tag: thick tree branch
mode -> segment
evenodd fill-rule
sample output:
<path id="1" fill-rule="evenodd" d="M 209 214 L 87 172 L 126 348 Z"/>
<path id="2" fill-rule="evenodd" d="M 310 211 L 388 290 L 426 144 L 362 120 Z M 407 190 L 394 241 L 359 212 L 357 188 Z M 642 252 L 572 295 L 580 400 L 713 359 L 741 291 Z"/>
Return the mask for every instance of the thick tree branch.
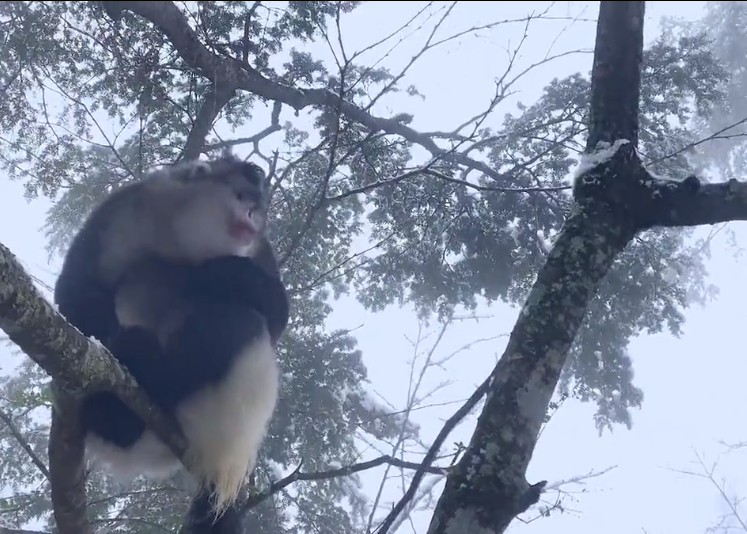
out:
<path id="1" fill-rule="evenodd" d="M 457 466 L 449 475 L 429 528 L 429 534 L 475 534 L 504 532 L 513 518 L 538 501 L 544 482 L 531 486 L 524 478 L 537 441 L 539 432 L 569 350 L 599 284 L 618 256 L 641 228 L 634 201 L 646 176 L 634 150 L 637 138 L 638 88 L 629 85 L 639 83 L 644 2 L 601 1 L 592 85 L 593 90 L 588 152 L 602 148 L 608 152 L 602 157 L 596 155 L 576 183 L 582 184 L 574 189 L 576 203 L 530 293 L 511 334 L 508 345 L 493 373 L 488 397 L 469 446 Z"/>
<path id="2" fill-rule="evenodd" d="M 734 180 L 722 183 L 700 184 L 696 178 L 691 177 L 681 183 L 669 180 L 653 179 L 654 186 L 652 191 L 653 205 L 650 209 L 650 226 L 675 227 L 722 223 L 728 221 L 747 221 L 747 183 Z"/>
<path id="3" fill-rule="evenodd" d="M 186 443 L 176 422 L 153 408 L 130 374 L 118 364 L 103 346 L 85 337 L 50 306 L 33 285 L 32 280 L 9 249 L 0 243 L 0 328 L 33 360 L 52 377 L 59 389 L 79 400 L 85 392 L 100 390 L 112 391 L 120 397 L 157 432 L 181 458 L 186 447 Z"/>
<path id="4" fill-rule="evenodd" d="M 493 373 L 489 394 L 468 449 L 448 480 L 428 531 L 432 534 L 503 532 L 512 519 L 537 501 L 542 485 L 529 486 L 524 477 L 535 447 L 538 434 L 572 342 L 584 318 L 586 310 L 600 282 L 618 255 L 633 236 L 632 230 L 612 226 L 608 219 L 593 217 L 578 209 L 567 221 L 530 294 L 510 337 L 508 345 Z M 600 235 L 599 228 L 608 228 L 607 235 Z"/>
<path id="5" fill-rule="evenodd" d="M 189 160 L 197 159 L 203 151 L 205 140 L 216 118 L 236 93 L 237 87 L 232 79 L 222 79 L 215 75 L 213 82 L 213 86 L 206 96 L 189 133 L 182 154 L 182 159 Z"/>
<path id="6" fill-rule="evenodd" d="M 233 80 L 237 88 L 270 100 L 282 102 L 297 110 L 312 106 L 319 106 L 337 109 L 348 118 L 365 126 L 373 132 L 383 131 L 403 138 L 426 149 L 434 157 L 479 171 L 495 180 L 506 180 L 505 176 L 497 172 L 486 164 L 462 154 L 440 148 L 431 137 L 421 133 L 394 119 L 375 117 L 351 102 L 341 99 L 337 94 L 325 89 L 298 89 L 267 79 L 248 65 L 233 59 L 214 54 L 203 44 L 185 16 L 173 2 L 166 0 L 146 1 L 102 1 L 103 8 L 109 15 L 116 14 L 115 21 L 125 11 L 130 11 L 148 20 L 163 32 L 186 63 L 211 81 L 224 80 Z"/>
<path id="7" fill-rule="evenodd" d="M 587 141 L 587 152 L 595 152 L 600 141 L 611 144 L 621 139 L 627 139 L 633 147 L 638 145 L 638 120 L 641 66 L 643 54 L 643 40 L 638 37 L 642 35 L 645 7 L 644 2 L 614 1 L 612 2 L 600 2 L 600 12 L 598 20 L 592 74 L 589 134 Z"/>

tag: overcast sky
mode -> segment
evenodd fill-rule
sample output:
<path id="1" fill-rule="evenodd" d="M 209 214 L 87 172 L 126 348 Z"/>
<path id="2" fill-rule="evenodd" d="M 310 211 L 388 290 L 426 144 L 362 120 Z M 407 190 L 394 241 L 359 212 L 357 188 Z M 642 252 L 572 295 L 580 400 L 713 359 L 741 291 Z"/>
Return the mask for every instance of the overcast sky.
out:
<path id="1" fill-rule="evenodd" d="M 747 290 L 743 281 L 747 263 L 735 256 L 736 249 L 719 235 L 714 242 L 709 282 L 720 288 L 720 296 L 704 309 L 690 309 L 681 339 L 664 334 L 639 338 L 630 345 L 636 371 L 635 382 L 646 393 L 642 410 L 633 413 L 634 425 L 631 431 L 621 426 L 599 438 L 592 417 L 596 407 L 568 401 L 542 436 L 529 471 L 529 481 L 569 479 L 598 469 L 617 468 L 580 486 L 565 487 L 575 494 L 565 497 L 566 513 L 525 525 L 514 522 L 513 532 L 595 534 L 600 531 L 695 534 L 702 532 L 728 510 L 717 489 L 706 479 L 678 474 L 672 470 L 698 470 L 696 452 L 712 463 L 726 449 L 717 442 L 747 440 L 747 425 L 731 423 L 747 397 L 747 389 L 741 387 L 747 370 L 741 340 Z M 415 130 L 450 130 L 485 108 L 506 65 L 506 46 L 513 50 L 522 38 L 524 23 L 481 32 L 425 54 L 411 70 L 402 85 L 415 84 L 427 99 L 390 97 L 374 109 L 382 117 L 405 111 L 415 114 Z M 394 308 L 369 316 L 351 297 L 338 301 L 329 328 L 354 328 L 370 374 L 371 390 L 399 409 L 405 405 L 413 350 L 406 337 L 417 338 L 418 323 L 411 310 Z M 422 425 L 422 437 L 429 443 L 445 420 L 488 374 L 505 345 L 505 336 L 481 343 L 425 375 L 423 392 L 449 379 L 451 384 L 432 395 L 429 404 L 451 403 L 417 412 L 412 417 Z M 0 181 L 0 241 L 11 248 L 30 272 L 52 285 L 60 260 L 47 263 L 44 234 L 40 230 L 49 203 L 45 200 L 24 201 L 22 185 Z M 572 23 L 566 20 L 532 22 L 516 71 L 540 60 L 548 54 L 593 47 L 598 2 L 558 2 L 549 14 L 587 19 Z M 343 19 L 343 39 L 348 51 L 360 50 L 400 26 L 426 3 L 422 2 L 370 2 Z M 549 2 L 460 2 L 440 36 L 495 20 L 517 18 L 547 9 Z M 494 316 L 477 324 L 458 324 L 449 331 L 437 354 L 443 356 L 474 340 L 509 334 L 516 316 L 516 310 L 497 306 L 478 312 Z M 533 71 L 517 84 L 518 99 L 531 105 L 549 79 L 580 71 L 587 74 L 593 57 L 588 53 L 570 55 Z M 704 2 L 647 2 L 646 39 L 649 43 L 659 32 L 659 17 L 674 14 L 691 20 L 700 17 Z M 728 496 L 747 495 L 745 475 L 747 452 L 735 451 L 720 459 L 718 478 L 726 477 Z M 396 71 L 421 47 L 431 26 L 413 36 L 381 63 Z M 474 425 L 474 417 L 466 421 L 448 440 L 468 442 Z M 419 534 L 426 531 L 430 512 L 416 513 L 413 523 Z M 366 491 L 374 495 L 382 470 L 365 475 Z M 250 130 L 235 135 L 249 135 L 266 127 L 265 114 L 259 113 Z M 307 113 L 295 118 L 287 109 L 281 118 L 302 126 L 309 125 Z M 308 47 L 318 57 L 331 58 L 325 43 Z M 496 127 L 511 105 L 497 111 L 489 125 Z M 261 145 L 268 153 L 283 136 L 278 134 Z M 397 488 L 392 484 L 385 493 L 385 502 L 398 498 Z M 729 224 L 744 244 L 742 222 Z M 369 64 L 381 57 L 381 50 L 366 56 Z M 410 532 L 409 524 L 399 532 Z"/>

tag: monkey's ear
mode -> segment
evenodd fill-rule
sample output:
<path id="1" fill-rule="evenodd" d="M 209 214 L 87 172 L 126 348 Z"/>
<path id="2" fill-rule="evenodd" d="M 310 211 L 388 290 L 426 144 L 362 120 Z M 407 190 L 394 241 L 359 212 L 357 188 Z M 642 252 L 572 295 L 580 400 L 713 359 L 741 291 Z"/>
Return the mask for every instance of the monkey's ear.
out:
<path id="1" fill-rule="evenodd" d="M 259 184 L 263 186 L 267 190 L 269 190 L 271 185 L 271 180 L 263 168 L 256 164 L 250 163 L 255 169 Z"/>
<path id="2" fill-rule="evenodd" d="M 206 161 L 194 160 L 196 161 L 191 162 L 190 166 L 188 170 L 188 175 L 189 179 L 197 180 L 206 178 L 210 175 L 211 171 L 211 164 Z"/>
<path id="3" fill-rule="evenodd" d="M 268 179 L 266 174 L 263 168 L 258 165 L 251 163 L 249 164 L 254 167 L 254 171 L 256 174 L 260 183 L 265 182 L 267 182 Z"/>

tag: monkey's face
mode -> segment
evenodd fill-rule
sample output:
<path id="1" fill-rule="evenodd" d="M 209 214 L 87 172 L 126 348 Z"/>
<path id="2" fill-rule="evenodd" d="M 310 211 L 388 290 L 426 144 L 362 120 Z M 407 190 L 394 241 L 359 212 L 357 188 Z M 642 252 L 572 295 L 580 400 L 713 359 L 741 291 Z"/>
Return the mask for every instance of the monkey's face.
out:
<path id="1" fill-rule="evenodd" d="M 184 182 L 183 202 L 175 215 L 174 228 L 179 245 L 196 261 L 223 255 L 254 256 L 266 228 L 268 199 L 266 180 L 261 169 L 255 165 L 232 159 L 213 162 L 198 162 L 190 179 Z"/>

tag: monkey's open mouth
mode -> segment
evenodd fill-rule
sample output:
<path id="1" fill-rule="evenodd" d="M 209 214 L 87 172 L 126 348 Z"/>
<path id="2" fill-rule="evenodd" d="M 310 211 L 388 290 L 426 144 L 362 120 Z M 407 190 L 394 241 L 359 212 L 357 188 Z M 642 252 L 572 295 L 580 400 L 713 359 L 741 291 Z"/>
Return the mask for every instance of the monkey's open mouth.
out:
<path id="1" fill-rule="evenodd" d="M 245 219 L 234 219 L 229 222 L 228 229 L 229 235 L 237 239 L 252 239 L 257 235 L 258 231 L 252 220 L 247 218 Z"/>

